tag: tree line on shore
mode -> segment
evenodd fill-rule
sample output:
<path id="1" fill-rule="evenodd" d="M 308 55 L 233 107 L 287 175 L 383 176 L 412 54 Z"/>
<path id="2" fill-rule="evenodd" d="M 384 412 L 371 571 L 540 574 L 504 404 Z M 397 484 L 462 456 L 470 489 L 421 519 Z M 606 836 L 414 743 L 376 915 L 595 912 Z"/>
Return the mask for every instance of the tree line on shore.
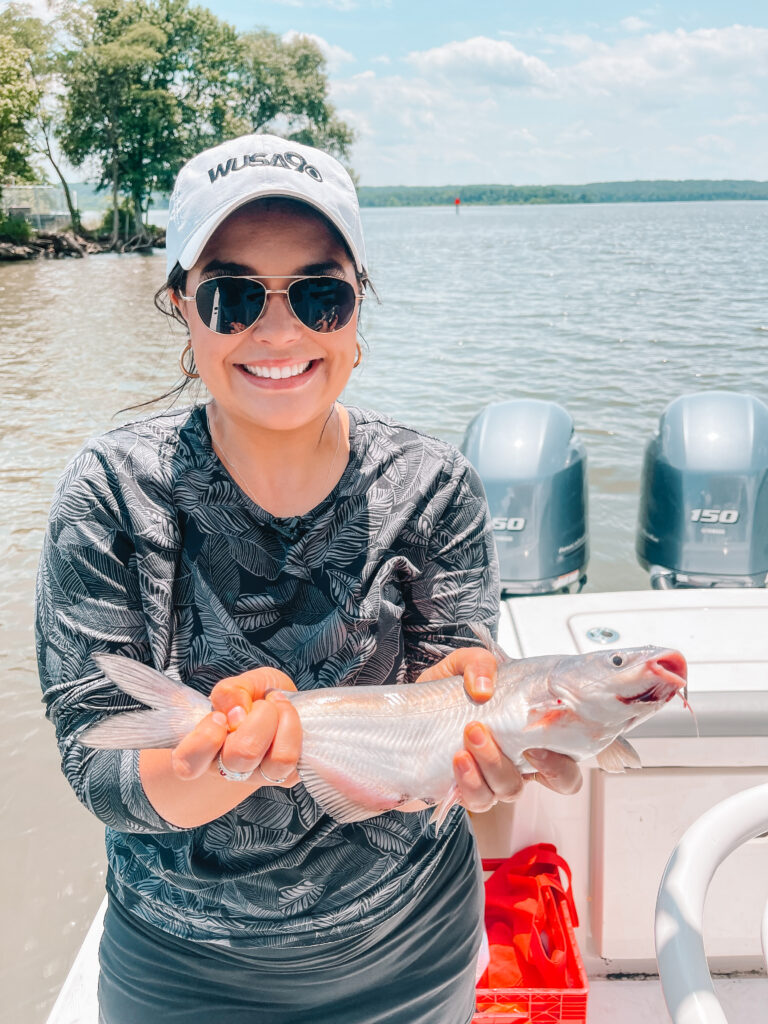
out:
<path id="1" fill-rule="evenodd" d="M 272 130 L 297 142 L 318 146 L 346 161 L 354 137 L 352 129 L 338 117 L 329 99 L 325 60 L 318 46 L 306 36 L 284 38 L 265 30 L 240 32 L 204 7 L 191 6 L 188 0 L 57 0 L 55 17 L 48 21 L 36 17 L 28 5 L 13 2 L 0 12 L 0 184 L 45 183 L 49 167 L 64 189 L 74 232 L 83 233 L 58 154 L 89 173 L 110 196 L 109 243 L 114 248 L 135 247 L 152 242 L 146 216 L 153 193 L 169 193 L 180 166 L 198 151 L 243 133 Z M 121 238 L 121 226 L 128 222 L 130 238 Z"/>
<path id="2" fill-rule="evenodd" d="M 581 185 L 516 186 L 510 185 L 453 185 L 437 187 L 405 186 L 362 187 L 358 188 L 361 206 L 380 207 L 454 205 L 457 198 L 461 204 L 480 204 L 487 205 L 684 201 L 737 199 L 768 199 L 768 182 L 725 180 L 640 180 L 596 183 Z"/>

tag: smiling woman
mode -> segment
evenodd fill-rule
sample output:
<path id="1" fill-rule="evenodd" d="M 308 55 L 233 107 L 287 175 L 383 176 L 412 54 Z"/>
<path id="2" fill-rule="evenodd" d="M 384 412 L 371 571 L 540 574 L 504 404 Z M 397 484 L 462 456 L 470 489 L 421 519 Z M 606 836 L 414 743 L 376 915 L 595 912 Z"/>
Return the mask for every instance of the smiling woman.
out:
<path id="1" fill-rule="evenodd" d="M 518 795 L 524 780 L 485 726 L 470 721 L 453 758 L 456 802 L 437 833 L 424 801 L 403 798 L 397 809 L 368 820 L 337 821 L 314 802 L 295 772 L 302 739 L 298 714 L 281 692 L 351 684 L 410 683 L 463 674 L 468 701 L 490 698 L 497 667 L 467 623 L 497 626 L 499 584 L 489 516 L 478 475 L 454 447 L 380 415 L 337 401 L 360 355 L 356 328 L 367 272 L 355 187 L 342 167 L 327 154 L 270 136 L 256 134 L 196 156 L 180 173 L 170 203 L 167 294 L 174 314 L 187 325 L 195 369 L 213 400 L 131 422 L 86 442 L 69 463 L 57 485 L 38 570 L 35 626 L 39 670 L 49 717 L 56 727 L 63 769 L 80 800 L 106 824 L 109 904 L 100 951 L 99 1003 L 103 1024 L 127 1024 L 166 1016 L 181 1024 L 293 1023 L 465 1024 L 472 1017 L 482 904 L 479 865 L 463 806 L 479 811 Z M 164 672 L 208 696 L 214 708 L 174 749 L 92 750 L 79 741 L 87 727 L 126 710 L 125 698 L 93 660 L 101 653 L 122 654 Z M 539 781 L 567 793 L 579 787 L 580 773 L 570 758 L 529 754 Z"/>

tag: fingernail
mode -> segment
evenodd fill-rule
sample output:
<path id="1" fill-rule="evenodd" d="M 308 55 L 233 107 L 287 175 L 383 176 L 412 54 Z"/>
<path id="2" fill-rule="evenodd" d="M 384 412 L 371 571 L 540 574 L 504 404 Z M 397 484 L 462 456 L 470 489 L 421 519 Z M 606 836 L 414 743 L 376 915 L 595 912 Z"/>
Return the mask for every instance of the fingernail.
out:
<path id="1" fill-rule="evenodd" d="M 240 725 L 244 721 L 247 716 L 245 710 L 240 706 L 236 706 L 229 711 L 227 715 L 227 719 L 230 726 L 234 728 Z"/>
<path id="2" fill-rule="evenodd" d="M 485 741 L 485 733 L 482 727 L 478 724 L 474 724 L 467 728 L 467 737 L 471 743 L 478 746 L 483 744 Z"/>
<path id="3" fill-rule="evenodd" d="M 458 768 L 461 773 L 465 775 L 469 774 L 472 770 L 472 765 L 467 757 L 462 757 L 457 760 Z"/>
<path id="4" fill-rule="evenodd" d="M 227 716 L 223 712 L 217 711 L 212 714 L 212 719 L 214 723 L 220 726 L 226 726 L 228 723 Z"/>
<path id="5" fill-rule="evenodd" d="M 487 698 L 491 696 L 493 692 L 493 685 L 491 679 L 483 676 L 479 676 L 475 680 L 473 687 L 473 691 L 478 697 Z"/>
<path id="6" fill-rule="evenodd" d="M 279 690 L 273 690 L 267 694 L 265 699 L 269 699 L 281 701 L 288 701 L 289 698 L 287 696 L 283 691 Z"/>
<path id="7" fill-rule="evenodd" d="M 545 749 L 537 748 L 524 751 L 523 755 L 530 763 L 540 763 L 545 761 L 549 756 L 549 751 Z"/>

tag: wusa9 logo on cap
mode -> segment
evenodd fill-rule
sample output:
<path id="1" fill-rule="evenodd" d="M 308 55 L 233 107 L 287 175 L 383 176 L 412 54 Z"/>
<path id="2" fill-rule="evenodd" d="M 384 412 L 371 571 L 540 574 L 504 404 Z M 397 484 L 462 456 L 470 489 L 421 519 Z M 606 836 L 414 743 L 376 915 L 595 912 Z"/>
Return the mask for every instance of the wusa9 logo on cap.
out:
<path id="1" fill-rule="evenodd" d="M 323 181 L 322 175 L 316 167 L 309 163 L 298 152 L 290 151 L 285 153 L 263 154 L 243 154 L 238 165 L 238 157 L 228 158 L 224 164 L 220 163 L 208 169 L 208 173 L 211 183 L 215 183 L 218 179 L 226 177 L 230 173 L 253 167 L 278 167 L 306 174 L 318 183 Z"/>

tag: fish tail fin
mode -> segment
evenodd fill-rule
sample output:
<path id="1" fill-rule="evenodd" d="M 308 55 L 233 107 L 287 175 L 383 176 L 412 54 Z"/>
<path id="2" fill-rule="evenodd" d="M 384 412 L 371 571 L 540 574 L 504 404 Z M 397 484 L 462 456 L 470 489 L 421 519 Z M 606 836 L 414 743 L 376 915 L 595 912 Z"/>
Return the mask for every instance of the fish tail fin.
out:
<path id="1" fill-rule="evenodd" d="M 173 748 L 205 717 L 199 708 L 185 711 L 179 709 L 169 710 L 142 710 L 112 715 L 85 730 L 78 738 L 79 744 L 98 749 L 132 749 Z"/>
<path id="2" fill-rule="evenodd" d="M 144 663 L 121 655 L 107 654 L 94 654 L 91 659 L 103 673 L 123 691 L 142 703 L 157 709 L 166 709 L 210 703 L 206 697 L 187 685 L 176 681 Z"/>
<path id="3" fill-rule="evenodd" d="M 77 739 L 81 744 L 99 749 L 142 749 L 175 747 L 212 709 L 209 699 L 189 686 L 171 679 L 148 665 L 122 655 L 96 654 L 91 657 L 99 669 L 121 690 L 151 709 L 132 711 L 109 715 L 100 722 L 84 731 Z"/>

